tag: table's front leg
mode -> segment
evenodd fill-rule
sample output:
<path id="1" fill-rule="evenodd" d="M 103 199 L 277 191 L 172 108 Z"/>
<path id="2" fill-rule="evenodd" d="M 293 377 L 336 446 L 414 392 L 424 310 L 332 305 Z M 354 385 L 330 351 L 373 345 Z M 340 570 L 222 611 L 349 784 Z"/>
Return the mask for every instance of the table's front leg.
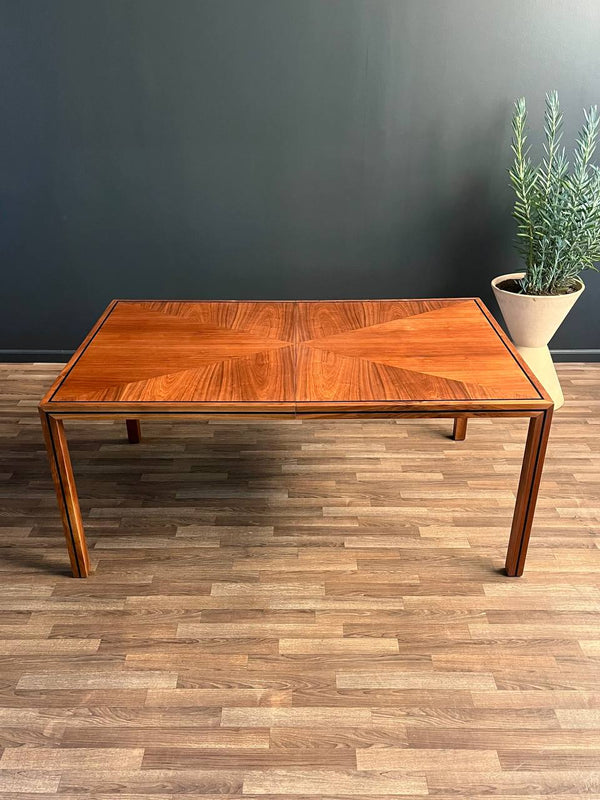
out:
<path id="1" fill-rule="evenodd" d="M 530 418 L 529 426 L 512 525 L 505 566 L 508 576 L 517 577 L 523 574 L 524 567 L 543 466 L 552 416 L 552 407 Z"/>
<path id="2" fill-rule="evenodd" d="M 68 552 L 74 577 L 87 577 L 90 571 L 90 564 L 74 477 L 65 434 L 63 422 L 40 410 L 41 421 L 59 506 L 62 518 Z"/>

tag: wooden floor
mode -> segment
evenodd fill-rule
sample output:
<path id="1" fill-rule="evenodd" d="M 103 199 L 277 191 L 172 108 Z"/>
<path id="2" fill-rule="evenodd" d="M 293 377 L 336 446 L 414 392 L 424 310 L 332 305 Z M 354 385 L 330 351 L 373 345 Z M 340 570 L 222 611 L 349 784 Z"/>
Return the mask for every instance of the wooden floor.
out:
<path id="1" fill-rule="evenodd" d="M 502 571 L 527 422 L 473 420 L 465 442 L 450 441 L 451 421 L 308 421 L 145 424 L 141 445 L 127 444 L 125 427 L 111 422 L 67 425 L 95 573 L 85 582 L 71 577 L 36 408 L 58 365 L 3 365 L 0 374 L 0 798 L 95 798 L 127 800 L 193 798 L 459 798 L 600 798 L 600 365 L 560 365 L 567 405 L 556 414 L 525 576 L 508 580 Z"/>

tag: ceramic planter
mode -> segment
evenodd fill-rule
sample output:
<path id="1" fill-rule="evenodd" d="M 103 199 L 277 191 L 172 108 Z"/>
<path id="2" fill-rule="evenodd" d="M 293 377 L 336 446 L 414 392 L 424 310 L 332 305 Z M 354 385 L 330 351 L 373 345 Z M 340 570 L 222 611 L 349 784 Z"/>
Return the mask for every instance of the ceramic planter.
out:
<path id="1" fill-rule="evenodd" d="M 564 397 L 548 347 L 549 342 L 585 288 L 583 283 L 579 278 L 580 287 L 577 291 L 563 295 L 533 295 L 519 294 L 499 288 L 499 284 L 510 279 L 518 280 L 524 276 L 523 272 L 500 275 L 492 281 L 492 288 L 514 343 L 518 350 L 553 400 L 556 409 L 564 404 Z"/>

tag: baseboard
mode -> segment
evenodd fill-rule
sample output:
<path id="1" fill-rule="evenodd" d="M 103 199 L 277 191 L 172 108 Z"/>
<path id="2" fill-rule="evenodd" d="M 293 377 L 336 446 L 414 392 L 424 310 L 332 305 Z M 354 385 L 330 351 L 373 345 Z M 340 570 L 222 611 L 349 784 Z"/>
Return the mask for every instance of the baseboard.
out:
<path id="1" fill-rule="evenodd" d="M 551 352 L 553 360 L 558 363 L 563 362 L 596 362 L 600 361 L 600 349 L 551 349 Z"/>
<path id="2" fill-rule="evenodd" d="M 6 363 L 30 363 L 34 362 L 51 363 L 65 363 L 73 354 L 73 350 L 47 350 L 13 349 L 0 349 L 0 361 Z"/>
<path id="3" fill-rule="evenodd" d="M 33 362 L 60 363 L 68 361 L 73 354 L 72 350 L 41 350 L 19 349 L 0 349 L 0 362 L 11 363 L 29 363 Z M 551 351 L 554 362 L 600 362 L 600 349 L 556 349 Z"/>

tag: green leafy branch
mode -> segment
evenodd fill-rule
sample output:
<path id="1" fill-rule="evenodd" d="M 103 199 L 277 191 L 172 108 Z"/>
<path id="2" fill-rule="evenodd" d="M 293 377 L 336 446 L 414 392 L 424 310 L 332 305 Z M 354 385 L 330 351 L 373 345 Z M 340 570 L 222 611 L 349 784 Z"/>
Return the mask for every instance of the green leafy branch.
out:
<path id="1" fill-rule="evenodd" d="M 585 268 L 597 271 L 596 264 L 600 259 L 600 170 L 592 162 L 600 127 L 600 117 L 596 105 L 584 112 L 584 123 L 577 139 L 573 155 L 573 168 L 570 173 L 562 141 L 562 118 L 557 91 L 546 94 L 544 157 L 538 166 L 532 165 L 527 137 L 527 111 L 524 97 L 516 100 L 512 121 L 512 150 L 514 158 L 509 174 L 515 194 L 513 215 L 517 222 L 517 248 L 525 263 L 525 276 L 520 282 L 522 292 L 529 294 L 562 294 L 573 290 L 577 285 L 577 277 Z"/>

